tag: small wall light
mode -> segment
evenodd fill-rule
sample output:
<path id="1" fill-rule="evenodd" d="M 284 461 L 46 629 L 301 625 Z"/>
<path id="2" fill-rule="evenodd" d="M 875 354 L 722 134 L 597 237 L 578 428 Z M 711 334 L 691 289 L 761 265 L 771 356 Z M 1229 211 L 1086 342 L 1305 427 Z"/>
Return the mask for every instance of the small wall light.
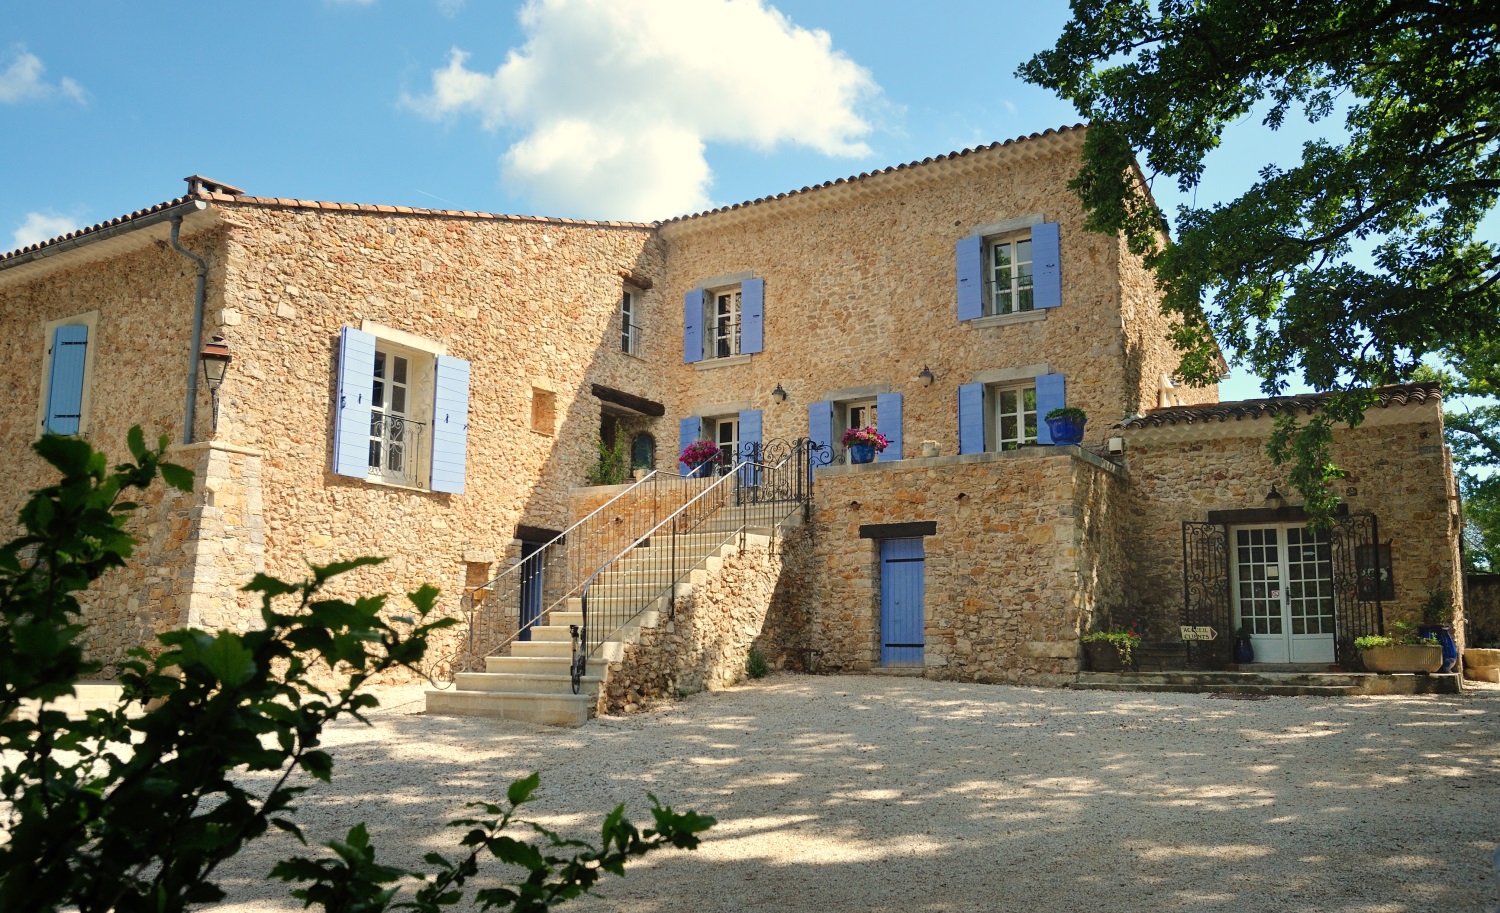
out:
<path id="1" fill-rule="evenodd" d="M 1286 502 L 1273 483 L 1273 485 L 1264 500 L 1265 506 L 1273 510 L 1279 510 L 1283 508 Z"/>
<path id="2" fill-rule="evenodd" d="M 779 404 L 785 402 L 788 395 L 782 386 L 778 383 L 772 392 L 771 395 L 774 401 Z"/>
<path id="3" fill-rule="evenodd" d="M 228 364 L 232 359 L 227 345 L 222 336 L 213 336 L 209 342 L 204 345 L 200 353 L 200 359 L 212 401 L 213 417 L 213 429 L 216 430 L 219 408 L 218 392 L 225 376 Z"/>
<path id="4" fill-rule="evenodd" d="M 935 379 L 935 375 L 933 374 L 928 366 L 924 364 L 923 369 L 918 373 L 917 378 L 924 386 L 931 386 Z"/>

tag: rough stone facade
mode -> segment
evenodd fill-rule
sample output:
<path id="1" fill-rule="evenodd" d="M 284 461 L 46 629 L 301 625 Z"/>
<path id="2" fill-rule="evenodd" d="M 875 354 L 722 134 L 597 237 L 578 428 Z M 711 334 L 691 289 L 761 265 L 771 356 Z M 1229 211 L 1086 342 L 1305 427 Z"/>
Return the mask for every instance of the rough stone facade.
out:
<path id="1" fill-rule="evenodd" d="M 1266 418 L 1125 431 L 1125 462 L 1132 490 L 1129 526 L 1133 567 L 1127 596 L 1157 635 L 1169 640 L 1178 623 L 1183 599 L 1183 521 L 1208 521 L 1210 512 L 1261 508 L 1271 487 L 1291 494 L 1285 468 L 1275 468 L 1264 451 L 1272 420 Z M 1338 484 L 1338 492 L 1350 511 L 1374 513 L 1380 541 L 1390 543 L 1395 596 L 1384 604 L 1385 622 L 1419 620 L 1422 605 L 1434 590 L 1457 594 L 1456 630 L 1462 631 L 1462 591 L 1458 544 L 1459 528 L 1458 499 L 1443 439 L 1440 404 L 1430 399 L 1427 403 L 1372 408 L 1360 428 L 1336 430 L 1333 461 L 1348 474 Z"/>
<path id="2" fill-rule="evenodd" d="M 1079 670 L 1079 633 L 1123 591 L 1120 526 L 1112 518 L 1126 493 L 1120 469 L 1078 448 L 1031 448 L 1009 453 L 912 460 L 818 471 L 813 531 L 813 574 L 803 598 L 813 619 L 810 636 L 823 670 L 867 671 L 880 665 L 880 597 L 879 538 L 861 538 L 861 526 L 922 522 L 934 522 L 936 532 L 925 537 L 925 663 L 928 676 L 979 681 L 1056 685 Z"/>
<path id="3" fill-rule="evenodd" d="M 1469 647 L 1488 648 L 1500 648 L 1500 574 L 1468 574 L 1465 579 L 1464 602 L 1466 614 L 1468 642 Z"/>
<path id="4" fill-rule="evenodd" d="M 334 596 L 440 587 L 443 611 L 521 558 L 522 540 L 565 528 L 622 488 L 580 488 L 597 460 L 601 429 L 655 437 L 657 470 L 675 471 L 681 420 L 760 410 L 765 442 L 807 436 L 810 403 L 902 394 L 902 461 L 818 469 L 810 524 L 771 555 L 740 555 L 625 660 L 608 706 L 734 680 L 752 641 L 780 668 L 866 670 L 880 664 L 878 540 L 860 535 L 868 524 L 936 523 L 926 541 L 925 674 L 971 680 L 1057 684 L 1077 671 L 1080 630 L 1145 610 L 1162 633 L 1175 627 L 1181 589 L 1181 523 L 1210 511 L 1254 506 L 1279 476 L 1262 454 L 1269 420 L 1192 432 L 1126 429 L 1124 457 L 1101 458 L 1121 421 L 1163 404 L 1216 403 L 1218 389 L 1173 386 L 1176 358 L 1153 278 L 1119 240 L 1090 233 L 1069 190 L 1086 130 L 1073 127 L 660 224 L 636 225 L 257 198 L 210 188 L 49 245 L 0 257 L 0 482 L 0 523 L 49 475 L 26 451 L 38 433 L 50 323 L 92 314 L 87 439 L 118 456 L 130 425 L 191 442 L 173 451 L 200 479 L 192 496 L 156 489 L 140 501 L 136 561 L 88 594 L 89 653 L 106 661 L 176 624 L 247 628 L 257 615 L 240 587 L 255 571 L 299 579 L 306 565 L 377 553 L 390 560 L 335 581 Z M 331 457 L 339 397 L 338 337 L 347 326 L 470 365 L 463 493 L 336 474 Z M 1458 589 L 1456 502 L 1436 402 L 1401 406 L 1338 439 L 1351 509 L 1375 511 L 1392 546 L 1398 591 L 1390 616 L 1411 615 L 1431 588 Z M 1057 307 L 975 321 L 958 320 L 956 242 L 1043 221 L 1058 225 L 1062 301 Z M 1016 382 L 1045 373 L 1064 376 L 1067 402 L 1090 414 L 1085 446 L 958 456 L 957 390 L 963 384 Z M 684 363 L 684 295 L 708 283 L 764 280 L 763 349 L 753 355 Z M 167 218 L 182 216 L 182 242 L 208 262 L 203 336 L 222 335 L 234 356 L 214 408 L 201 388 L 192 435 L 184 435 L 196 266 L 167 243 Z M 697 489 L 681 483 L 667 495 L 617 506 L 621 525 L 642 530 Z M 516 628 L 513 600 L 477 615 L 493 640 Z M 632 288 L 638 348 L 622 352 L 619 301 Z M 435 647 L 434 656 L 458 655 L 467 631 L 454 628 Z M 937 441 L 940 457 L 922 457 L 922 442 Z"/>

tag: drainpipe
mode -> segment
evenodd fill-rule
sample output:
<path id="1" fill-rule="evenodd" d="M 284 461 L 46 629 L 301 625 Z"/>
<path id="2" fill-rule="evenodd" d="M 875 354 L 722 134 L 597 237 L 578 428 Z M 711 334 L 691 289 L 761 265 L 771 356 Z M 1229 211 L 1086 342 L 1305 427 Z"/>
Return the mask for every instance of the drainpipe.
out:
<path id="1" fill-rule="evenodd" d="M 173 249 L 195 261 L 197 265 L 197 271 L 191 345 L 187 378 L 187 387 L 183 444 L 193 444 L 194 438 L 198 369 L 205 304 L 207 264 L 204 259 L 181 246 L 179 242 L 179 233 L 183 218 L 180 214 L 171 219 L 170 241 Z"/>

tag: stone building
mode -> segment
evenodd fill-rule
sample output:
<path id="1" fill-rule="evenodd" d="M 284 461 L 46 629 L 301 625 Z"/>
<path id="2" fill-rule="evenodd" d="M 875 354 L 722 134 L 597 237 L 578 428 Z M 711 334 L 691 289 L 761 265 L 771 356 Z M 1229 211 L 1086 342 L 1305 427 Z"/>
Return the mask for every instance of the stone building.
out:
<path id="1" fill-rule="evenodd" d="M 89 596 L 90 653 L 107 663 L 172 625 L 247 627 L 255 616 L 238 587 L 256 570 L 297 577 L 308 562 L 379 553 L 391 560 L 340 581 L 345 592 L 404 591 L 433 582 L 473 621 L 491 580 L 620 490 L 582 487 L 605 444 L 629 451 L 632 463 L 672 474 L 680 447 L 705 438 L 752 457 L 801 438 L 823 446 L 800 532 L 775 541 L 774 579 L 756 574 L 756 605 L 724 612 L 782 663 L 834 670 L 898 666 L 965 680 L 1062 683 L 1079 670 L 1079 633 L 1094 625 L 1137 623 L 1166 641 L 1187 621 L 1226 628 L 1252 617 L 1267 655 L 1307 664 L 1346 661 L 1342 644 L 1379 621 L 1410 614 L 1435 589 L 1457 593 L 1457 507 L 1434 387 L 1385 390 L 1365 426 L 1341 434 L 1349 514 L 1335 532 L 1308 540 L 1297 507 L 1265 508 L 1267 490 L 1288 485 L 1262 454 L 1272 414 L 1317 406 L 1315 397 L 1220 405 L 1216 388 L 1182 387 L 1152 278 L 1120 239 L 1086 232 L 1082 210 L 1067 189 L 1086 130 L 1078 125 L 656 224 L 601 222 L 260 197 L 195 176 L 185 196 L 0 257 L 0 373 L 10 392 L 0 405 L 0 516 L 13 517 L 24 493 L 47 479 L 26 448 L 43 430 L 80 434 L 117 453 L 131 424 L 174 437 L 174 457 L 199 472 L 194 494 L 156 491 L 137 517 L 138 559 Z M 847 428 L 875 426 L 891 443 L 872 464 L 849 465 L 839 439 Z M 1045 413 L 1068 405 L 1090 416 L 1083 446 L 1052 446 Z M 718 657 L 689 677 L 705 683 L 732 679 L 752 637 L 736 635 Z M 199 351 L 217 335 L 233 358 L 216 393 L 201 381 Z M 1381 582 L 1346 599 L 1336 582 L 1350 574 Z M 522 601 L 566 596 L 536 575 Z M 498 628 L 513 631 L 527 608 L 511 606 Z M 734 589 L 704 580 L 699 594 Z M 652 665 L 637 649 L 624 666 Z"/>

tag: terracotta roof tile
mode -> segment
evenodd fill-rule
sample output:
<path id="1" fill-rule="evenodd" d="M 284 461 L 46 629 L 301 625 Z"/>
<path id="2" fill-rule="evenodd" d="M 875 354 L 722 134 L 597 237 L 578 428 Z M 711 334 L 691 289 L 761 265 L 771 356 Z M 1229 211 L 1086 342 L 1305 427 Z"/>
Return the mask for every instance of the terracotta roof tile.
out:
<path id="1" fill-rule="evenodd" d="M 1144 415 L 1124 421 L 1115 427 L 1130 429 L 1258 419 L 1288 412 L 1312 414 L 1333 396 L 1330 392 L 1298 395 L 1225 402 L 1209 405 L 1182 406 L 1153 409 Z M 1376 399 L 1371 408 L 1383 408 L 1441 400 L 1441 388 L 1437 382 L 1420 382 L 1380 387 L 1373 389 Z"/>

